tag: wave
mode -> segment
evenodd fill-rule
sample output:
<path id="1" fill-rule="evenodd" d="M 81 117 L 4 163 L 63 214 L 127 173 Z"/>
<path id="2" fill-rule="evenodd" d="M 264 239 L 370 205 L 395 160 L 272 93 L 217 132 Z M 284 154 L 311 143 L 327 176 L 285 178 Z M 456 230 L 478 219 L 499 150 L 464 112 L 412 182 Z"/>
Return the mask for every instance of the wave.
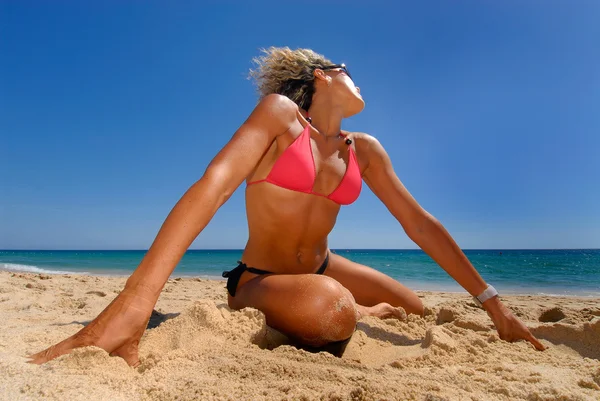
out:
<path id="1" fill-rule="evenodd" d="M 40 268 L 36 266 L 8 263 L 0 263 L 0 270 L 18 272 L 36 273 L 51 274 L 91 274 L 88 272 L 63 271 L 61 270 L 52 270 Z"/>

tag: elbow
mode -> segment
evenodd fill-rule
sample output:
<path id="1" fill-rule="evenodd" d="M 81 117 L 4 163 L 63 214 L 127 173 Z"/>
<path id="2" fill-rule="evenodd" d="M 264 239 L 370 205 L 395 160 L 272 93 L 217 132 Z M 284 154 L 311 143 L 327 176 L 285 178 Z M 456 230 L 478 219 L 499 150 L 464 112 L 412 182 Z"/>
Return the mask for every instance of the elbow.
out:
<path id="1" fill-rule="evenodd" d="M 418 216 L 414 218 L 408 223 L 403 226 L 405 232 L 409 238 L 418 244 L 420 240 L 421 240 L 430 236 L 437 231 L 441 227 L 441 223 L 433 216 L 426 212 L 424 212 Z"/>
<path id="2" fill-rule="evenodd" d="M 235 191 L 235 189 L 229 188 L 222 188 L 217 195 L 217 204 L 219 208 L 221 206 L 228 201 Z"/>
<path id="3" fill-rule="evenodd" d="M 210 180 L 210 178 L 207 182 L 207 190 L 211 195 L 210 197 L 218 207 L 222 206 L 233 194 L 236 189 L 228 186 L 224 182 L 220 181 Z"/>

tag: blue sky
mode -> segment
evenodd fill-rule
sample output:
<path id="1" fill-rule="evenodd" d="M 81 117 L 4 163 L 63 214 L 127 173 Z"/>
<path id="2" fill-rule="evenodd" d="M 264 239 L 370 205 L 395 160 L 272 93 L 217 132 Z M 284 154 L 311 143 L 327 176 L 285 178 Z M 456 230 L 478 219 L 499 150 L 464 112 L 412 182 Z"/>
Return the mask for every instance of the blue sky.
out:
<path id="1" fill-rule="evenodd" d="M 0 249 L 147 249 L 174 203 L 203 174 L 205 167 L 256 105 L 255 89 L 245 75 L 263 46 L 309 47 L 335 61 L 347 64 L 368 105 L 362 113 L 343 122 L 343 129 L 368 132 L 379 139 L 390 154 L 398 176 L 420 203 L 443 223 L 462 248 L 600 248 L 600 1 L 548 1 L 338 2 L 251 2 L 251 6 L 230 2 L 110 2 L 1 2 L 0 15 Z M 388 211 L 366 186 L 357 203 L 343 208 L 329 242 L 332 248 L 416 248 Z M 194 243 L 191 248 L 243 248 L 247 234 L 242 185 Z"/>

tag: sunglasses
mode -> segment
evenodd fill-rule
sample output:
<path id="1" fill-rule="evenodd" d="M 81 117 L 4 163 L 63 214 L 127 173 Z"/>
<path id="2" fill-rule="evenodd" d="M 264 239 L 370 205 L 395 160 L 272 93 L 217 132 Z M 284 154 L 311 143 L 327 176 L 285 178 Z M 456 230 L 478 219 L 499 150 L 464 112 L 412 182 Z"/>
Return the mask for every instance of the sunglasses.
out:
<path id="1" fill-rule="evenodd" d="M 339 68 L 340 69 L 351 79 L 352 79 L 352 77 L 347 68 L 345 64 L 341 63 L 343 64 L 339 64 L 328 66 L 321 69 L 324 71 L 326 71 L 335 69 Z"/>

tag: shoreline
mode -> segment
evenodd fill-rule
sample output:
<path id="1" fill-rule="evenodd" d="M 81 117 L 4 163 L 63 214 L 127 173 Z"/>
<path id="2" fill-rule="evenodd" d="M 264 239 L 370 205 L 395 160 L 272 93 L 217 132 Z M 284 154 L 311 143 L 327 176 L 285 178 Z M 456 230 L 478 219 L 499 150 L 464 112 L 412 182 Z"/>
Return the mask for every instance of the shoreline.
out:
<path id="1" fill-rule="evenodd" d="M 4 272 L 16 274 L 51 275 L 52 276 L 77 276 L 125 278 L 132 274 L 133 271 L 118 273 L 111 271 L 84 271 L 80 272 L 74 271 L 54 270 L 35 267 L 35 270 L 4 268 L 0 267 L 0 272 Z M 559 288 L 536 288 L 529 291 L 521 289 L 516 289 L 496 284 L 495 286 L 501 293 L 501 295 L 528 296 L 572 297 L 587 298 L 600 298 L 600 292 L 552 292 L 562 290 Z M 421 281 L 415 282 L 406 280 L 401 282 L 409 288 L 416 292 L 450 293 L 455 294 L 466 294 L 466 291 L 461 288 L 456 282 L 444 283 L 432 281 Z M 196 279 L 211 280 L 220 282 L 224 282 L 227 280 L 218 275 L 189 274 L 187 273 L 179 274 L 173 273 L 169 279 Z M 428 284 L 431 288 L 422 288 Z M 17 265 L 15 264 L 3 263 L 6 265 Z"/>
<path id="2" fill-rule="evenodd" d="M 156 400 L 168 399 L 253 400 L 394 400 L 398 399 L 433 400 L 596 400 L 600 395 L 600 298 L 505 295 L 501 298 L 548 348 L 541 353 L 525 342 L 508 343 L 500 340 L 486 313 L 475 305 L 469 295 L 445 292 L 417 291 L 427 309 L 424 317 L 410 315 L 407 321 L 381 320 L 369 317 L 361 320 L 342 358 L 324 353 L 312 354 L 289 345 L 284 336 L 268 327 L 261 312 L 250 308 L 235 312 L 227 307 L 223 281 L 195 278 L 172 278 L 168 280 L 155 308 L 154 325 L 146 331 L 140 342 L 140 368 L 130 369 L 122 359 L 109 357 L 105 351 L 94 347 L 82 348 L 41 366 L 27 364 L 25 356 L 43 349 L 75 333 L 103 310 L 123 287 L 126 277 L 74 275 L 66 276 L 1 271 L 0 276 L 0 319 L 5 323 L 0 333 L 0 387 L 7 399 Z"/>

